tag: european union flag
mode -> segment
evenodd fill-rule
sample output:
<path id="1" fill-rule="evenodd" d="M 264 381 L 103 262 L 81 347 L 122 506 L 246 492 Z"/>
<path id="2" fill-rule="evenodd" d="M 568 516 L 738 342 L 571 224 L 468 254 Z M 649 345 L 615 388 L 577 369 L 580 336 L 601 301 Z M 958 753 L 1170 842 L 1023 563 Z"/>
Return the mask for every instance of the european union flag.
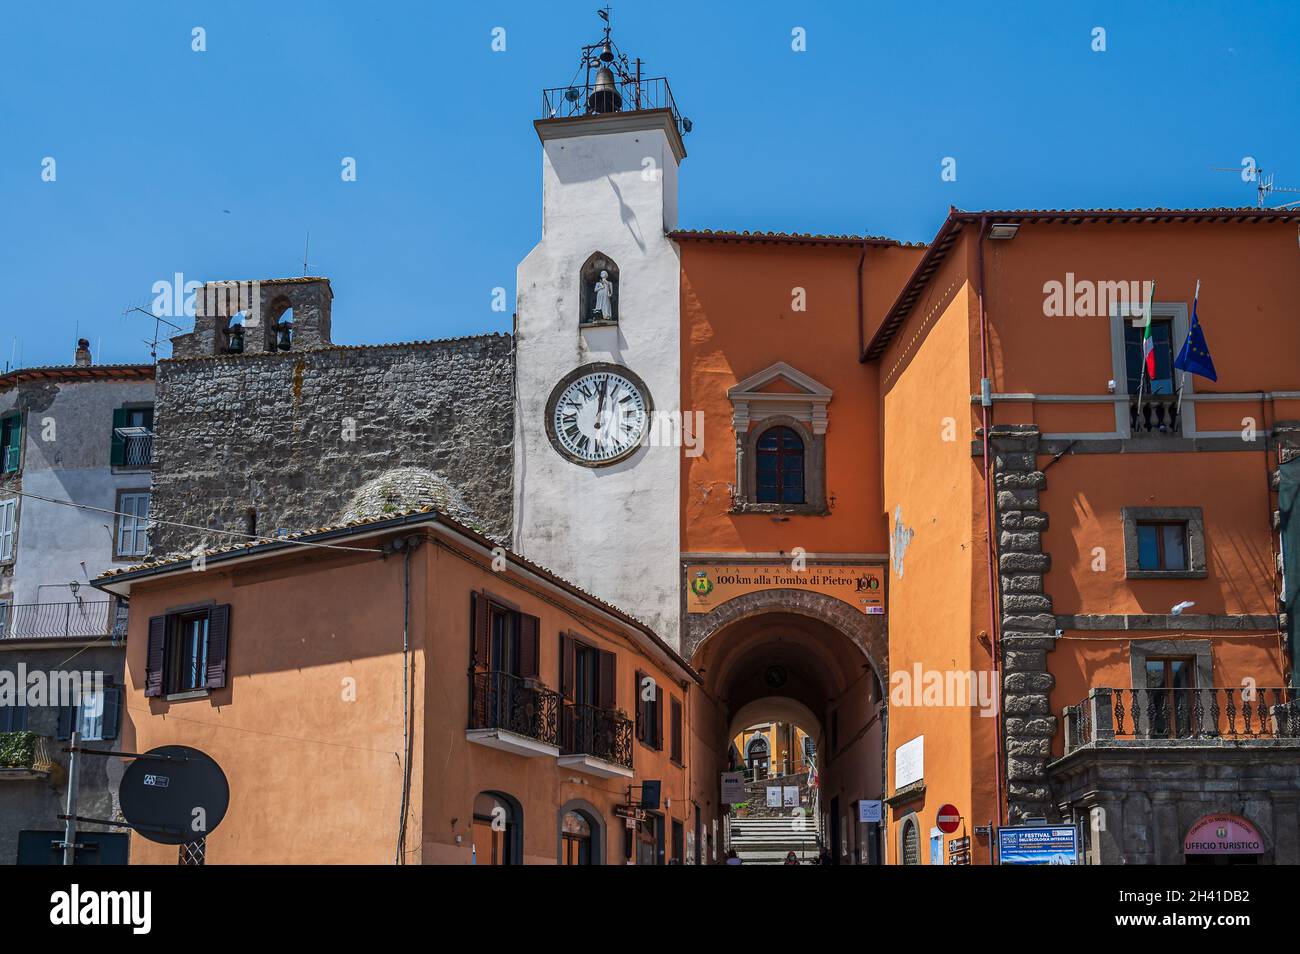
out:
<path id="1" fill-rule="evenodd" d="M 1197 316 L 1197 303 L 1194 298 L 1193 310 L 1188 337 L 1174 362 L 1175 368 L 1217 381 L 1217 374 L 1209 351 L 1208 346 Z"/>

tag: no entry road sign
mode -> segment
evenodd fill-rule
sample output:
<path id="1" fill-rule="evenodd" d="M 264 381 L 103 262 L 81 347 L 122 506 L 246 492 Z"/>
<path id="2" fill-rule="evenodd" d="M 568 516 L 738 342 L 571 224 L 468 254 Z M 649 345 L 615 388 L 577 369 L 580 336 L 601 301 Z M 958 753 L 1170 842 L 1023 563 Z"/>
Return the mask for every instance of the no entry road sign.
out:
<path id="1" fill-rule="evenodd" d="M 936 825 L 943 833 L 950 834 L 956 831 L 960 826 L 961 816 L 957 808 L 951 804 L 945 804 L 938 810 Z"/>

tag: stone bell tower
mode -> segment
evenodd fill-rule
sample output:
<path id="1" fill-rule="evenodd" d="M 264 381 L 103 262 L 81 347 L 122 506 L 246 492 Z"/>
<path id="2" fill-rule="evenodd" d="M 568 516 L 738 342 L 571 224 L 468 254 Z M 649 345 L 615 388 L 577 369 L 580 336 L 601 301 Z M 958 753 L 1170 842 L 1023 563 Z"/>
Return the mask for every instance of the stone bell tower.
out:
<path id="1" fill-rule="evenodd" d="M 516 320 L 516 412 L 514 474 L 515 549 L 646 622 L 676 645 L 680 594 L 678 582 L 680 453 L 671 422 L 680 422 L 679 348 L 680 272 L 678 250 L 666 233 L 676 227 L 678 169 L 686 154 L 682 138 L 691 125 L 678 111 L 666 79 L 643 77 L 641 59 L 629 60 L 613 41 L 604 11 L 604 37 L 582 48 L 574 85 L 544 91 L 542 116 L 533 122 L 542 146 L 543 221 L 541 239 L 518 268 Z M 607 422 L 606 394 L 621 407 L 644 407 L 644 415 L 617 427 Z"/>
<path id="2" fill-rule="evenodd" d="M 296 278 L 206 282 L 195 294 L 195 322 L 193 331 L 172 338 L 173 358 L 282 351 L 301 351 L 331 346 L 331 315 L 333 294 L 328 277 L 308 277 Z"/>

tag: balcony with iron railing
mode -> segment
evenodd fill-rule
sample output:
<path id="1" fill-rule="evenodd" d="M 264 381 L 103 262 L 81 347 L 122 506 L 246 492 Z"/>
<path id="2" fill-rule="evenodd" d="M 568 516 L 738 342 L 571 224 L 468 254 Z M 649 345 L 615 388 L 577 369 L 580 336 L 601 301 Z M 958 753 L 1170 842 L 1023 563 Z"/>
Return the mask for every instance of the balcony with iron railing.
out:
<path id="1" fill-rule="evenodd" d="M 46 779 L 59 767 L 54 757 L 54 745 L 49 738 L 27 731 L 0 732 L 0 779 Z"/>
<path id="2" fill-rule="evenodd" d="M 564 703 L 562 709 L 561 732 L 561 756 L 558 763 L 601 777 L 630 777 L 632 773 L 634 723 L 622 713 L 615 710 L 580 703 Z"/>
<path id="3" fill-rule="evenodd" d="M 680 114 L 666 77 L 644 78 L 633 77 L 625 78 L 606 74 L 583 83 L 543 90 L 541 120 L 564 119 L 623 113 L 658 110 L 667 110 L 680 137 L 691 131 L 691 121 Z"/>
<path id="4" fill-rule="evenodd" d="M 116 641 L 125 639 L 127 631 L 127 619 L 126 606 L 111 600 L 98 601 L 78 601 L 58 603 L 40 603 L 0 605 L 0 640 L 41 639 L 96 639 L 110 636 Z"/>
<path id="5" fill-rule="evenodd" d="M 152 466 L 152 448 L 154 437 L 153 431 L 148 427 L 122 427 L 114 430 L 121 443 L 120 457 L 113 462 L 120 466 L 131 468 L 146 468 Z"/>
<path id="6" fill-rule="evenodd" d="M 1065 754 L 1088 748 L 1158 747 L 1169 748 L 1204 745 L 1300 744 L 1300 708 L 1292 688 L 1207 687 L 1203 688 L 1153 689 L 1092 688 L 1087 699 L 1064 709 Z"/>
<path id="7" fill-rule="evenodd" d="M 499 671 L 474 671 L 469 674 L 469 723 L 466 737 L 471 741 L 526 756 L 558 755 L 559 751 L 560 723 L 560 695 L 534 680 Z"/>

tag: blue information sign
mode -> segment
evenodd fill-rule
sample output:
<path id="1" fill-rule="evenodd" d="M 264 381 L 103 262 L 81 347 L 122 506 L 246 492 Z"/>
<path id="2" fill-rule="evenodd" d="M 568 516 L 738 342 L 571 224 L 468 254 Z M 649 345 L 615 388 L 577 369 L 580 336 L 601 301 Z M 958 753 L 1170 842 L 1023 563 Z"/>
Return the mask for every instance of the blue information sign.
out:
<path id="1" fill-rule="evenodd" d="M 1078 830 L 1070 826 L 1041 826 L 999 829 L 999 855 L 1001 864 L 1028 865 L 1078 865 Z"/>

